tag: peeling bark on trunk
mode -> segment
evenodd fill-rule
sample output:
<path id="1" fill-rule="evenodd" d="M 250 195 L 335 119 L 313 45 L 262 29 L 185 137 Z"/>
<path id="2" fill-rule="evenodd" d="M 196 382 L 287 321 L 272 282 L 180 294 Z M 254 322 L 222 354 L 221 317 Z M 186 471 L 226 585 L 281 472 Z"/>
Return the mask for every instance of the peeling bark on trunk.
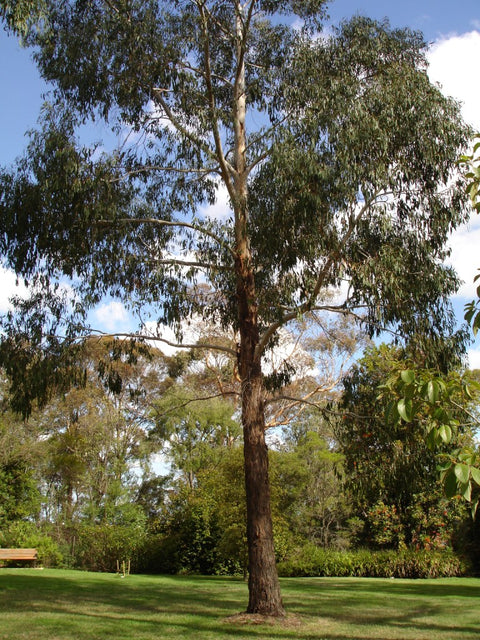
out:
<path id="1" fill-rule="evenodd" d="M 265 440 L 264 388 L 261 366 L 261 355 L 257 349 L 259 342 L 258 314 L 255 277 L 248 232 L 248 171 L 246 157 L 247 142 L 246 129 L 246 100 L 244 50 L 245 38 L 241 4 L 237 3 L 236 16 L 237 54 L 238 67 L 234 89 L 233 103 L 234 143 L 234 170 L 231 194 L 235 218 L 235 264 L 240 344 L 238 363 L 242 386 L 242 421 L 244 437 L 244 463 L 247 511 L 247 534 L 249 561 L 249 601 L 247 612 L 282 617 L 285 613 L 282 602 L 274 552 L 268 468 L 268 452 Z"/>

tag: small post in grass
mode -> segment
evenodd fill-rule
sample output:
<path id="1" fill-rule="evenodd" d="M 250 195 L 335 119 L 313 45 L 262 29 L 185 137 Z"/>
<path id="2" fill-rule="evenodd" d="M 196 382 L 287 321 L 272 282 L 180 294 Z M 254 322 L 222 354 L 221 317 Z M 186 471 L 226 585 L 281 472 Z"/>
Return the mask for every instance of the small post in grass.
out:
<path id="1" fill-rule="evenodd" d="M 121 571 L 120 568 L 120 562 L 117 558 L 117 574 L 120 574 L 122 578 L 124 578 L 129 575 L 130 575 L 131 563 L 130 559 L 124 560 L 122 560 L 121 565 Z"/>

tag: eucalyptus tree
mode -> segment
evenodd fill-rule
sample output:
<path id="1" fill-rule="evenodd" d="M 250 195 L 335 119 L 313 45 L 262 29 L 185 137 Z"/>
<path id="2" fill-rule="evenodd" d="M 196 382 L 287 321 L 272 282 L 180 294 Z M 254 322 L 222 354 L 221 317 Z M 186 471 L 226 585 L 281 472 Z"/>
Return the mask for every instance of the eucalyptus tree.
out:
<path id="1" fill-rule="evenodd" d="M 71 366 L 66 347 L 82 336 L 86 311 L 108 294 L 122 300 L 154 322 L 172 327 L 181 343 L 183 322 L 196 315 L 233 329 L 239 336 L 236 348 L 210 344 L 237 359 L 241 389 L 249 559 L 249 612 L 280 615 L 284 612 L 275 568 L 264 413 L 265 395 L 262 355 L 275 346 L 279 328 L 314 310 L 358 316 L 372 331 L 391 324 L 400 335 L 420 326 L 426 334 L 444 331 L 446 298 L 457 286 L 456 276 L 442 265 L 446 235 L 463 220 L 462 196 L 452 173 L 466 135 L 457 106 L 430 84 L 426 72 L 425 44 L 420 34 L 357 17 L 322 37 L 325 0 L 170 0 L 44 0 L 41 21 L 24 35 L 43 77 L 53 85 L 52 98 L 23 158 L 0 176 L 1 248 L 4 263 L 30 284 L 32 294 L 3 324 L 2 361 L 18 384 L 17 405 L 48 395 L 44 381 L 65 384 L 56 365 Z M 117 148 L 81 145 L 78 129 L 93 119 L 110 125 L 120 141 Z M 348 281 L 344 299 L 324 302 L 326 290 Z M 223 216 L 209 215 L 211 205 L 226 194 L 228 205 Z M 68 277 L 75 296 L 63 284 Z M 158 340 L 173 341 L 158 333 Z"/>
<path id="2" fill-rule="evenodd" d="M 43 16 L 43 0 L 0 0 L 0 18 L 5 21 L 9 29 L 20 35 L 26 33 L 31 26 L 40 20 Z"/>
<path id="3" fill-rule="evenodd" d="M 220 459 L 223 451 L 233 446 L 240 438 L 241 429 L 233 414 L 235 410 L 228 401 L 218 398 L 202 401 L 190 390 L 183 390 L 180 385 L 170 389 L 154 404 L 153 415 L 156 423 L 150 434 L 150 439 L 162 446 L 162 452 L 170 462 L 172 469 L 183 478 L 189 489 L 194 490 L 198 473 Z"/>

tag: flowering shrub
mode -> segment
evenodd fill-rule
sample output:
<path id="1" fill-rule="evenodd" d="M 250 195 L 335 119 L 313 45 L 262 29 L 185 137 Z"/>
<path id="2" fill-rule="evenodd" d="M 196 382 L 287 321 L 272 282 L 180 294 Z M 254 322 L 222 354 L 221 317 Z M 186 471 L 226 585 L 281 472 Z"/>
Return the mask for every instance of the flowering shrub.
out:
<path id="1" fill-rule="evenodd" d="M 368 541 L 372 546 L 383 548 L 391 547 L 395 548 L 402 547 L 404 540 L 404 530 L 398 514 L 395 505 L 386 505 L 383 501 L 379 501 L 367 511 L 366 525 L 367 529 Z"/>

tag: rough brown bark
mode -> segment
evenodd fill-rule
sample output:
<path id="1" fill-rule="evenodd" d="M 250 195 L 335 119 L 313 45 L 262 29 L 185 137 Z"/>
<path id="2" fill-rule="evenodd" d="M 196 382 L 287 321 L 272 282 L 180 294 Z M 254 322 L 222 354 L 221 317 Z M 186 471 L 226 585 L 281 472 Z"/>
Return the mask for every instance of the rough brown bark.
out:
<path id="1" fill-rule="evenodd" d="M 247 513 L 247 533 L 249 564 L 249 602 L 246 612 L 274 616 L 284 616 L 284 611 L 275 561 L 268 467 L 268 452 L 265 440 L 264 391 L 259 348 L 258 312 L 254 270 L 248 235 L 248 171 L 246 157 L 247 142 L 246 133 L 246 98 L 244 53 L 245 37 L 241 6 L 238 2 L 236 14 L 237 46 L 237 58 L 238 66 L 234 88 L 233 104 L 234 142 L 234 171 L 231 195 L 235 218 L 236 287 L 240 341 L 238 363 L 242 386 L 242 421 L 244 436 L 244 461 Z"/>
<path id="2" fill-rule="evenodd" d="M 268 465 L 268 454 L 265 438 L 263 402 L 263 386 L 260 373 L 253 370 L 250 379 L 244 381 L 243 398 L 244 461 L 247 510 L 247 533 L 249 560 L 249 600 L 247 612 L 275 616 L 281 616 L 285 614 L 282 601 L 275 559 L 270 501 L 270 491 Z"/>
<path id="3" fill-rule="evenodd" d="M 249 564 L 249 600 L 247 612 L 273 616 L 285 616 L 275 560 L 272 518 L 271 514 L 268 454 L 265 438 L 264 389 L 260 358 L 256 350 L 259 340 L 254 277 L 247 258 L 247 262 L 237 261 L 237 293 L 239 305 L 240 344 L 239 359 L 239 367 L 242 383 L 242 419 L 244 438 L 244 462 L 247 514 L 247 533 Z"/>

